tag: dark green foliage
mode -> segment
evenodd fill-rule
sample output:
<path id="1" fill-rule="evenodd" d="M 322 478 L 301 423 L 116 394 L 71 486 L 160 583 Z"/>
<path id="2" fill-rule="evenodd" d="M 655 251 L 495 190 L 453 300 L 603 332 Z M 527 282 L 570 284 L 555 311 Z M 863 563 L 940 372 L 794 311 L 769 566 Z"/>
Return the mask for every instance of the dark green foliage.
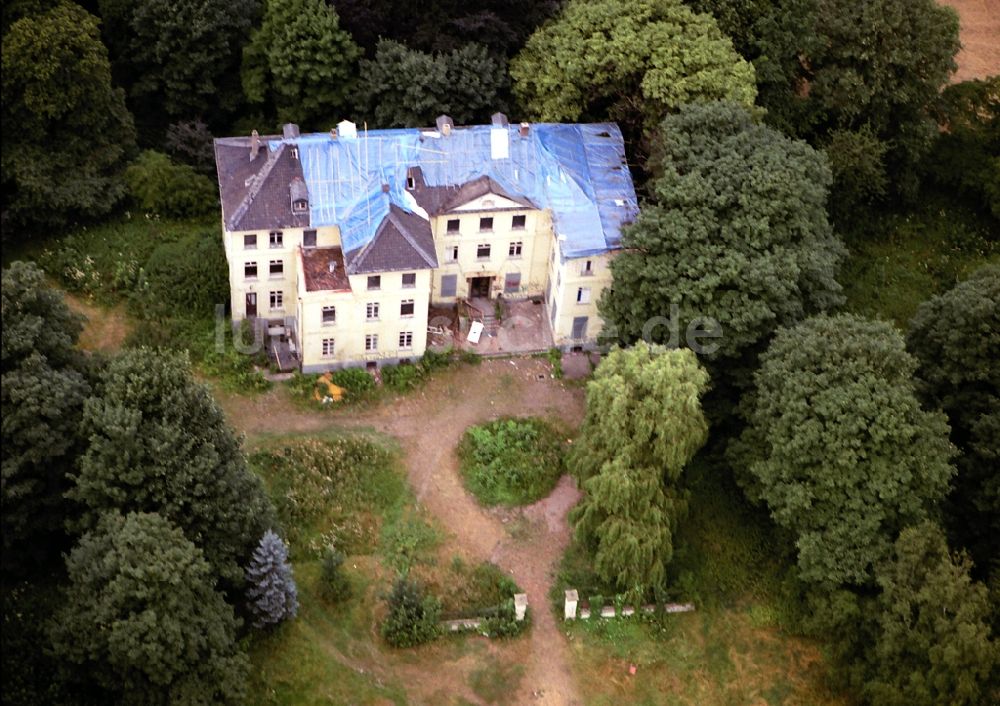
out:
<path id="1" fill-rule="evenodd" d="M 59 660 L 39 647 L 48 644 L 47 625 L 62 598 L 58 589 L 48 583 L 13 583 L 9 574 L 5 574 L 2 589 L 2 629 L 3 639 L 1 645 L 3 681 L 0 685 L 0 697 L 6 706 L 37 706 L 41 704 L 71 704 L 84 702 L 78 691 L 74 701 L 67 692 L 67 685 L 59 675 Z"/>
<path id="2" fill-rule="evenodd" d="M 85 534 L 67 559 L 69 582 L 64 603 L 50 628 L 53 648 L 73 680 L 104 688 L 107 702 L 146 704 L 168 704 L 243 703 L 249 663 L 236 644 L 237 620 L 221 594 L 215 590 L 214 572 L 201 551 L 172 524 L 157 514 L 131 513 L 125 516 L 110 512 Z"/>
<path id="3" fill-rule="evenodd" d="M 253 619 L 253 625 L 257 628 L 268 628 L 295 617 L 298 611 L 298 593 L 291 566 L 288 561 L 288 548 L 279 536 L 269 529 L 262 537 L 250 560 L 246 571 L 247 595 L 247 607 Z"/>
<path id="4" fill-rule="evenodd" d="M 362 60 L 360 69 L 359 110 L 370 122 L 372 128 L 415 127 L 433 125 L 438 114 L 448 114 L 457 125 L 486 121 L 491 113 L 501 108 L 499 96 L 505 90 L 507 79 L 504 61 L 490 55 L 483 45 L 471 43 L 446 53 L 433 54 L 410 49 L 396 41 L 380 40 L 374 58 Z"/>
<path id="5" fill-rule="evenodd" d="M 580 480 L 586 494 L 571 514 L 577 536 L 593 555 L 597 576 L 638 600 L 664 587 L 666 566 L 673 556 L 673 533 L 686 508 L 686 494 L 679 482 L 685 465 L 707 440 L 708 425 L 699 402 L 708 385 L 708 375 L 689 349 L 666 349 L 641 342 L 631 349 L 613 351 L 601 361 L 587 387 L 587 414 L 567 465 Z"/>
<path id="6" fill-rule="evenodd" d="M 257 478 L 248 470 L 238 437 L 234 434 L 207 388 L 193 379 L 185 355 L 139 349 L 126 352 L 111 362 L 101 376 L 100 395 L 85 402 L 83 422 L 89 441 L 68 496 L 80 505 L 82 516 L 75 529 L 84 531 L 94 528 L 104 512 L 156 512 L 177 525 L 204 553 L 217 575 L 230 585 L 240 585 L 244 566 L 258 538 L 272 522 L 272 508 Z"/>
<path id="7" fill-rule="evenodd" d="M 141 153 L 138 159 L 126 169 L 125 177 L 130 197 L 144 213 L 179 218 L 209 215 L 218 209 L 218 188 L 208 177 L 198 173 L 188 165 L 173 163 L 169 157 L 162 153 L 148 150 Z"/>
<path id="8" fill-rule="evenodd" d="M 375 390 L 375 380 L 364 368 L 346 368 L 332 373 L 331 378 L 333 383 L 345 389 L 350 399 L 362 400 L 373 394 Z"/>
<path id="9" fill-rule="evenodd" d="M 467 486 L 480 502 L 486 505 L 522 505 L 531 503 L 547 495 L 552 489 L 564 471 L 563 453 L 564 447 L 561 435 L 548 423 L 539 419 L 504 418 L 482 425 L 470 427 L 465 432 L 458 448 L 462 473 Z"/>
<path id="10" fill-rule="evenodd" d="M 916 374 L 922 399 L 929 408 L 943 410 L 948 416 L 951 428 L 951 439 L 961 452 L 957 460 L 958 474 L 946 507 L 951 534 L 970 551 L 977 565 L 977 574 L 981 576 L 991 569 L 1000 568 L 1000 555 L 996 540 L 1000 535 L 1000 476 L 996 473 L 1000 462 L 1000 265 L 989 265 L 978 270 L 951 290 L 922 304 L 912 320 L 906 346 L 918 363 Z"/>
<path id="11" fill-rule="evenodd" d="M 134 309 L 147 318 L 179 316 L 204 320 L 214 316 L 218 307 L 224 307 L 230 296 L 227 261 L 217 233 L 208 229 L 185 236 L 176 241 L 160 244 L 152 252 L 145 264 L 133 300 Z"/>
<path id="12" fill-rule="evenodd" d="M 988 702 L 991 691 L 995 697 L 1000 657 L 1000 643 L 990 639 L 989 610 L 986 587 L 970 580 L 970 564 L 964 557 L 950 555 L 942 530 L 932 523 L 926 522 L 902 531 L 895 544 L 893 560 L 876 571 L 877 582 L 882 591 L 877 612 L 872 672 L 864 689 L 870 702 L 890 706 L 934 706 L 943 703 L 971 706 Z"/>
<path id="13" fill-rule="evenodd" d="M 132 119 L 126 109 L 122 91 L 112 87 L 108 54 L 101 42 L 96 18 L 75 4 L 66 1 L 39 15 L 29 15 L 15 22 L 4 35 L 2 53 L 2 220 L 5 239 L 15 232 L 22 241 L 27 231 L 37 233 L 46 227 L 62 227 L 76 219 L 106 215 L 125 193 L 122 173 L 128 153 L 133 149 L 135 136 Z"/>
<path id="14" fill-rule="evenodd" d="M 767 120 L 781 129 L 819 144 L 836 129 L 856 131 L 866 126 L 887 146 L 886 165 L 888 176 L 896 191 L 913 197 L 916 185 L 915 166 L 935 137 L 935 125 L 927 112 L 955 67 L 954 56 L 959 46 L 957 13 L 933 0 L 876 0 L 859 5 L 852 0 L 774 0 L 766 14 L 755 18 L 750 55 L 758 72 L 761 105 L 767 109 Z"/>
<path id="15" fill-rule="evenodd" d="M 278 122 L 294 122 L 316 129 L 326 129 L 339 121 L 338 111 L 344 111 L 355 81 L 356 65 L 360 52 L 348 33 L 340 28 L 336 10 L 321 0 L 266 0 L 263 21 L 243 49 L 242 80 L 245 94 L 251 103 L 265 103 L 277 110 Z"/>
<path id="16" fill-rule="evenodd" d="M 422 365 L 401 364 L 399 365 L 386 365 L 381 368 L 382 383 L 388 388 L 400 392 L 405 392 L 415 389 L 425 378 L 426 372 Z"/>
<path id="17" fill-rule="evenodd" d="M 864 125 L 858 130 L 837 129 L 832 131 L 824 144 L 823 150 L 830 165 L 833 179 L 829 203 L 833 220 L 840 224 L 847 224 L 856 219 L 864 220 L 867 207 L 885 196 L 887 189 L 887 177 L 885 171 L 885 157 L 889 146 L 874 133 L 868 126 Z"/>
<path id="18" fill-rule="evenodd" d="M 260 9 L 259 0 L 143 0 L 133 3 L 120 3 L 112 1 L 102 3 L 102 16 L 109 24 L 109 31 L 119 26 L 120 37 L 129 37 L 127 45 L 118 38 L 110 44 L 115 62 L 136 106 L 141 106 L 147 120 L 163 122 L 163 117 L 186 118 L 223 114 L 234 109 L 240 100 L 239 74 L 240 50 Z M 113 51 L 116 45 L 121 46 L 120 54 Z"/>
<path id="19" fill-rule="evenodd" d="M 332 602 L 340 602 L 345 600 L 350 596 L 351 590 L 350 584 L 344 574 L 343 565 L 346 557 L 343 553 L 332 547 L 327 547 L 323 552 L 321 563 L 320 594 L 326 599 Z"/>
<path id="20" fill-rule="evenodd" d="M 610 329 L 605 332 L 629 343 L 641 338 L 658 343 L 690 345 L 686 332 L 707 317 L 721 325 L 721 337 L 696 340 L 706 348 L 707 358 L 721 374 L 732 376 L 741 368 L 733 362 L 769 338 L 777 326 L 788 325 L 841 303 L 841 288 L 834 277 L 846 252 L 829 225 L 825 211 L 831 175 L 822 155 L 804 143 L 791 140 L 772 129 L 758 124 L 738 105 L 715 103 L 685 107 L 662 122 L 652 163 L 655 177 L 650 186 L 652 202 L 644 206 L 636 222 L 623 231 L 623 252 L 612 261 L 613 289 L 604 292 L 599 308 Z M 672 320 L 671 306 L 677 305 L 677 320 Z M 668 322 L 676 326 L 674 341 Z"/>
<path id="21" fill-rule="evenodd" d="M 841 584 L 871 585 L 874 568 L 889 556 L 892 541 L 901 528 L 922 520 L 947 491 L 954 469 L 949 463 L 955 451 L 947 439 L 948 429 L 943 413 L 921 411 L 912 379 L 916 363 L 906 351 L 900 334 L 888 324 L 845 315 L 813 317 L 794 327 L 779 331 L 761 361 L 761 367 L 755 376 L 756 395 L 748 407 L 749 427 L 731 456 L 746 469 L 740 478 L 750 498 L 766 502 L 776 523 L 794 533 L 798 554 L 799 573 L 803 580 L 830 586 Z"/>
<path id="22" fill-rule="evenodd" d="M 213 136 L 207 125 L 199 119 L 172 123 L 167 129 L 164 145 L 173 159 L 194 168 L 200 173 L 212 177 L 216 175 L 213 141 Z"/>
<path id="23" fill-rule="evenodd" d="M 979 204 L 996 219 L 1000 219 L 1000 75 L 988 79 L 967 81 L 946 87 L 934 112 L 935 119 L 948 130 L 938 136 L 924 165 L 926 176 L 941 185 L 958 190 Z"/>
<path id="24" fill-rule="evenodd" d="M 391 593 L 387 599 L 388 613 L 381 627 L 381 635 L 392 647 L 412 647 L 433 640 L 439 633 L 440 602 L 434 596 L 426 594 L 422 586 L 404 577 L 400 577 L 395 583 Z"/>
<path id="25" fill-rule="evenodd" d="M 482 0 L 472 3 L 461 0 L 435 0 L 431 2 L 415 3 L 410 0 L 333 0 L 343 24 L 370 56 L 381 38 L 394 40 L 420 51 L 449 51 L 462 47 L 472 38 L 487 44 L 492 53 L 511 55 L 519 49 L 533 30 L 558 10 L 561 0 Z"/>
<path id="26" fill-rule="evenodd" d="M 59 292 L 46 286 L 43 273 L 35 265 L 17 261 L 2 272 L 2 425 L 3 569 L 17 573 L 27 569 L 37 560 L 44 562 L 56 559 L 63 544 L 63 525 L 67 508 L 62 496 L 68 486 L 67 472 L 71 471 L 83 440 L 79 425 L 83 402 L 90 393 L 86 362 L 74 346 L 82 328 L 81 317 L 70 311 Z"/>
<path id="27" fill-rule="evenodd" d="M 555 19 L 535 32 L 509 67 L 517 97 L 533 118 L 548 121 L 617 120 L 629 135 L 655 126 L 665 113 L 676 111 L 683 104 L 704 101 L 728 100 L 750 108 L 755 99 L 754 68 L 734 51 L 731 43 L 710 16 L 695 14 L 679 0 L 651 0 L 639 3 L 622 0 L 569 0 Z"/>

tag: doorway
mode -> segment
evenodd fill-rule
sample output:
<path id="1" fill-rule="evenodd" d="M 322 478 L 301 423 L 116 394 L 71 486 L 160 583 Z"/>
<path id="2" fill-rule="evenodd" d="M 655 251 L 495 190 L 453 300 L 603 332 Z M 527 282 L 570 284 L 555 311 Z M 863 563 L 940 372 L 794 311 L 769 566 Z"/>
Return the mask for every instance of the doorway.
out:
<path id="1" fill-rule="evenodd" d="M 489 298 L 492 281 L 493 277 L 473 277 L 470 281 L 469 293 L 472 298 L 476 297 Z"/>
<path id="2" fill-rule="evenodd" d="M 246 317 L 256 317 L 257 313 L 257 294 L 254 292 L 248 292 L 246 295 Z"/>

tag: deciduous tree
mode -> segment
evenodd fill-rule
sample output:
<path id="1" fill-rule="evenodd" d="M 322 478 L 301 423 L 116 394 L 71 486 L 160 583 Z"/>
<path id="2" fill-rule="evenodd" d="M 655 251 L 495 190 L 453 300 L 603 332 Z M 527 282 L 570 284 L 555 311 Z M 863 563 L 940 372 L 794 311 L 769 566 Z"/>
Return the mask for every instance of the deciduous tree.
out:
<path id="1" fill-rule="evenodd" d="M 700 101 L 729 100 L 750 108 L 756 95 L 753 67 L 734 51 L 732 44 L 709 15 L 695 14 L 679 0 L 569 0 L 557 17 L 537 30 L 509 66 L 516 96 L 532 117 L 546 121 L 618 120 L 626 132 L 634 133 L 642 127 L 653 128 L 666 113 L 675 111 L 683 104 Z"/>
<path id="2" fill-rule="evenodd" d="M 169 522 L 157 514 L 131 513 L 125 516 L 110 512 L 85 534 L 66 560 L 69 582 L 63 607 L 52 624 L 51 635 L 55 653 L 71 667 L 76 677 L 105 689 L 109 701 L 139 704 L 243 704 L 249 664 L 236 642 L 237 621 L 232 608 L 215 589 L 215 577 L 202 552 Z"/>
<path id="3" fill-rule="evenodd" d="M 651 202 L 644 206 L 636 222 L 623 230 L 623 252 L 612 261 L 613 286 L 603 296 L 599 306 L 610 333 L 627 342 L 640 339 L 685 346 L 688 327 L 705 317 L 721 325 L 721 337 L 699 341 L 716 349 L 706 358 L 721 372 L 744 370 L 733 362 L 769 338 L 776 327 L 793 324 L 812 313 L 826 310 L 842 301 L 841 288 L 835 277 L 846 250 L 832 232 L 825 212 L 831 174 L 822 155 L 803 142 L 789 139 L 771 128 L 757 124 L 741 106 L 723 103 L 686 106 L 663 121 L 658 133 L 652 163 Z M 670 321 L 680 340 L 672 341 Z"/>
<path id="4" fill-rule="evenodd" d="M 570 467 L 581 481 L 586 494 L 572 515 L 578 537 L 593 551 L 595 569 L 601 578 L 640 598 L 663 585 L 666 566 L 673 555 L 672 534 L 686 507 L 686 496 L 679 482 L 685 465 L 706 440 L 708 426 L 699 402 L 708 385 L 708 375 L 689 349 L 670 350 L 641 342 L 631 349 L 615 349 L 602 360 L 587 388 L 587 414 L 570 459 Z"/>
<path id="5" fill-rule="evenodd" d="M 17 261 L 2 272 L 2 429 L 3 565 L 5 572 L 21 573 L 33 563 L 28 559 L 58 560 L 63 543 L 66 506 L 63 497 L 69 483 L 67 476 L 82 448 L 79 421 L 84 401 L 91 392 L 85 361 L 75 345 L 82 329 L 81 317 L 67 307 L 60 293 L 46 285 L 43 272 L 33 264 Z"/>
<path id="6" fill-rule="evenodd" d="M 135 134 L 132 119 L 125 107 L 123 92 L 112 87 L 107 51 L 101 42 L 97 18 L 71 2 L 64 2 L 41 14 L 30 14 L 13 23 L 4 36 L 2 51 L 2 214 L 4 238 L 25 238 L 25 229 L 38 233 L 42 227 L 60 227 L 75 219 L 106 215 L 125 193 L 122 174 L 128 154 L 134 147 Z"/>
<path id="7" fill-rule="evenodd" d="M 750 498 L 766 501 L 774 520 L 795 534 L 800 575 L 804 580 L 830 586 L 842 584 L 871 585 L 874 568 L 888 558 L 893 540 L 902 527 L 923 520 L 946 493 L 955 469 L 949 463 L 954 454 L 943 413 L 921 410 L 912 377 L 917 363 L 905 350 L 901 335 L 888 323 L 871 321 L 848 315 L 820 316 L 779 331 L 762 357 L 760 370 L 755 374 L 756 392 L 748 416 L 749 426 L 732 455 L 747 471 L 742 480 Z"/>
<path id="8" fill-rule="evenodd" d="M 969 550 L 977 564 L 977 574 L 981 576 L 991 569 L 1000 570 L 1000 552 L 996 543 L 1000 534 L 1000 455 L 1000 266 L 988 264 L 949 291 L 922 304 L 911 322 L 906 346 L 918 363 L 916 374 L 920 384 L 918 388 L 925 405 L 932 409 L 942 409 L 948 416 L 951 428 L 951 439 L 961 452 L 957 460 L 958 475 L 946 506 L 951 534 Z"/>
<path id="9" fill-rule="evenodd" d="M 507 80 L 504 62 L 489 54 L 483 45 L 471 43 L 446 53 L 429 53 L 410 49 L 398 42 L 384 40 L 379 42 L 373 59 L 361 61 L 360 110 L 378 127 L 412 127 L 433 125 L 436 117 L 442 113 L 451 116 L 457 124 L 466 124 L 487 119 L 491 113 L 502 108 L 499 97 L 505 89 Z"/>
<path id="10" fill-rule="evenodd" d="M 186 356 L 140 348 L 122 354 L 108 365 L 101 377 L 99 395 L 86 400 L 82 421 L 90 443 L 80 462 L 69 497 L 81 505 L 82 516 L 75 529 L 93 529 L 104 512 L 156 512 L 177 525 L 202 551 L 218 575 L 231 586 L 242 583 L 243 567 L 262 533 L 272 522 L 273 510 L 258 478 L 248 469 L 240 444 L 206 386 L 193 380 Z"/>
<path id="11" fill-rule="evenodd" d="M 348 100 L 352 93 L 360 50 L 346 31 L 340 28 L 336 10 L 321 0 L 266 0 L 263 21 L 243 50 L 242 82 L 245 94 L 251 103 L 274 105 L 280 122 L 294 122 L 319 128 L 328 128 L 346 113 Z"/>

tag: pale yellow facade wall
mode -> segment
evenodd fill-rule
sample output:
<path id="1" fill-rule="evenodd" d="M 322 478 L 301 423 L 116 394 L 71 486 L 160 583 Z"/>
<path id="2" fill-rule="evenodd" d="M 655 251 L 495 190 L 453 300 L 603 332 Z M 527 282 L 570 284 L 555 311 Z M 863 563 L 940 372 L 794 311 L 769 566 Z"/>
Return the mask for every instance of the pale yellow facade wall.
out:
<path id="1" fill-rule="evenodd" d="M 554 346 L 562 347 L 593 343 L 603 327 L 603 321 L 598 312 L 598 302 L 604 289 L 611 286 L 610 261 L 613 255 L 606 253 L 587 257 L 560 260 L 558 256 L 550 262 L 549 275 L 551 279 L 550 295 L 547 300 L 549 320 L 552 327 Z M 583 340 L 572 337 L 574 320 L 578 317 L 588 317 Z"/>
<path id="2" fill-rule="evenodd" d="M 465 211 L 438 216 L 431 219 L 439 266 L 434 272 L 431 298 L 435 303 L 450 304 L 469 296 L 469 278 L 487 276 L 493 277 L 491 296 L 500 294 L 512 298 L 535 296 L 543 293 L 546 282 L 546 266 L 552 241 L 552 226 L 549 212 L 530 209 L 497 211 Z M 456 296 L 446 296 L 441 293 L 441 277 L 448 275 L 457 275 Z M 507 273 L 520 272 L 521 281 L 518 292 L 503 293 Z M 480 218 L 493 218 L 493 228 L 487 231 L 480 230 Z M 525 228 L 513 229 L 513 216 L 525 216 Z M 489 258 L 481 258 L 477 255 L 480 245 L 490 245 Z M 459 233 L 448 233 L 449 220 L 459 220 Z M 511 245 L 520 242 L 520 254 L 511 255 Z M 452 256 L 457 246 L 458 258 Z"/>
<path id="3" fill-rule="evenodd" d="M 257 316 L 266 319 L 279 319 L 296 315 L 297 268 L 296 259 L 297 248 L 302 246 L 304 228 L 287 228 L 281 230 L 281 246 L 271 247 L 270 232 L 265 230 L 224 232 L 224 243 L 229 265 L 232 317 L 236 321 L 245 318 L 247 313 L 247 293 L 252 292 L 257 294 Z M 317 227 L 317 247 L 340 246 L 339 227 Z M 257 277 L 246 277 L 246 267 L 247 263 L 257 263 Z M 281 292 L 281 306 L 271 308 L 272 292 Z M 250 249 L 245 246 L 245 235 L 256 235 L 256 246 Z M 271 262 L 281 262 L 281 274 L 271 275 Z"/>
<path id="4" fill-rule="evenodd" d="M 426 350 L 429 295 L 431 270 L 415 271 L 415 286 L 403 287 L 402 272 L 380 273 L 379 290 L 368 290 L 368 275 L 351 275 L 350 280 L 352 292 L 299 292 L 298 327 L 303 370 L 307 372 L 370 362 L 395 362 L 401 359 L 418 359 Z M 336 306 L 336 323 L 323 324 L 323 306 Z M 332 338 L 335 342 L 333 355 L 323 355 L 323 340 Z M 400 347 L 400 333 L 412 333 L 412 343 L 407 347 Z M 413 315 L 401 314 L 402 302 L 413 300 Z M 377 349 L 366 350 L 367 336 L 377 336 Z M 378 304 L 378 318 L 368 318 L 368 304 Z"/>

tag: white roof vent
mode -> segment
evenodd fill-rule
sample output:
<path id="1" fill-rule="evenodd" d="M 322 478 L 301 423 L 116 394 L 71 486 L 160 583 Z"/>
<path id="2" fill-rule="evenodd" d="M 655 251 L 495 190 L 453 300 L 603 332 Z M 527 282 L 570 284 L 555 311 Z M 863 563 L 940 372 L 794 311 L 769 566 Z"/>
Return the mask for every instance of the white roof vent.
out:
<path id="1" fill-rule="evenodd" d="M 347 120 L 343 120 L 337 124 L 337 132 L 339 136 L 348 139 L 357 139 L 357 127 L 355 123 Z"/>
<path id="2" fill-rule="evenodd" d="M 506 127 L 493 127 L 490 131 L 491 158 L 495 160 L 500 159 L 509 159 L 509 133 Z"/>
<path id="3" fill-rule="evenodd" d="M 332 274 L 336 272 L 337 264 L 338 263 L 334 260 L 330 260 L 328 264 L 328 271 Z"/>

